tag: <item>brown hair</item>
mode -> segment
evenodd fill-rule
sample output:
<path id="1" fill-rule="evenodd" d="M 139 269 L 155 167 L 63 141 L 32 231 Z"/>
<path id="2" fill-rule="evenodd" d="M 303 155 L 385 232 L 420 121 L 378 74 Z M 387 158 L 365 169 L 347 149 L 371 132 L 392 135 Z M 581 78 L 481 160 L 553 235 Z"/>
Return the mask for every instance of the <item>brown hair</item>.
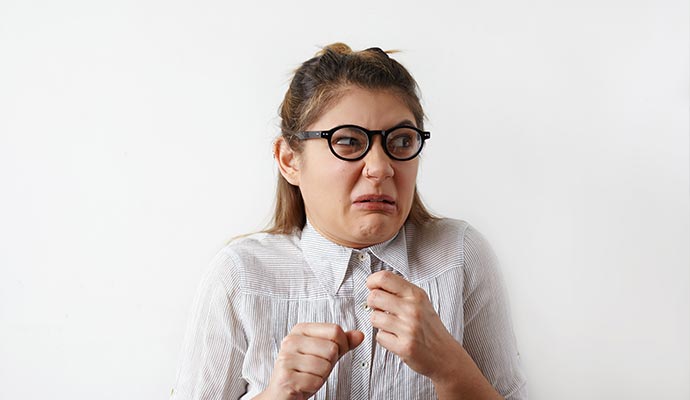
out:
<path id="1" fill-rule="evenodd" d="M 281 135 L 293 151 L 301 152 L 300 141 L 295 139 L 294 134 L 304 130 L 315 121 L 344 94 L 348 86 L 353 85 L 368 89 L 392 90 L 402 98 L 413 114 L 418 128 L 423 129 L 424 112 L 420 103 L 417 83 L 406 69 L 388 55 L 396 51 L 384 51 L 377 47 L 355 52 L 344 43 L 335 43 L 325 47 L 312 58 L 302 64 L 296 71 L 280 107 L 281 127 Z M 265 231 L 271 233 L 288 234 L 303 228 L 306 223 L 306 217 L 303 199 L 299 187 L 290 184 L 282 175 L 278 173 L 278 179 L 275 208 L 272 225 Z M 415 188 L 413 200 L 408 220 L 421 225 L 435 218 L 424 206 Z"/>

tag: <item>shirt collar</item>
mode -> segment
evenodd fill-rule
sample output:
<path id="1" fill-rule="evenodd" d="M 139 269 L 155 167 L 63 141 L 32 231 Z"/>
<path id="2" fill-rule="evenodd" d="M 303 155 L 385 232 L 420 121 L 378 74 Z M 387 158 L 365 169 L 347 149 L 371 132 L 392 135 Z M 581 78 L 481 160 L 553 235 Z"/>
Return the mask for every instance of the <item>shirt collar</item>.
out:
<path id="1" fill-rule="evenodd" d="M 410 279 L 407 247 L 405 229 L 404 225 L 397 234 L 391 239 L 385 242 L 372 246 L 368 248 L 377 258 L 397 272 L 408 281 Z"/>
<path id="2" fill-rule="evenodd" d="M 358 250 L 342 246 L 332 242 L 321 235 L 307 220 L 302 232 L 300 240 L 301 247 L 306 261 L 323 287 L 332 295 L 336 294 L 343 283 L 353 251 L 364 252 L 368 251 L 380 260 L 391 267 L 405 278 L 409 280 L 409 270 L 404 226 L 397 235 L 385 242 L 364 249 Z"/>

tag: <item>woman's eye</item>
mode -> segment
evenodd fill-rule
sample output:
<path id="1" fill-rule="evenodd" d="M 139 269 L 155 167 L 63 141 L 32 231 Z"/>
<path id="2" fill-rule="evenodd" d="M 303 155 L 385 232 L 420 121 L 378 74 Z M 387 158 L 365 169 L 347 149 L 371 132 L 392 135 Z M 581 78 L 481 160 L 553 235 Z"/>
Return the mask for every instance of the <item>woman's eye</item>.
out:
<path id="1" fill-rule="evenodd" d="M 333 141 L 333 145 L 344 146 L 356 147 L 361 146 L 361 145 L 360 141 L 356 138 L 352 137 L 340 137 Z"/>
<path id="2" fill-rule="evenodd" d="M 390 140 L 389 142 L 389 146 L 395 148 L 406 148 L 411 146 L 412 139 L 410 136 L 406 135 L 398 135 Z"/>

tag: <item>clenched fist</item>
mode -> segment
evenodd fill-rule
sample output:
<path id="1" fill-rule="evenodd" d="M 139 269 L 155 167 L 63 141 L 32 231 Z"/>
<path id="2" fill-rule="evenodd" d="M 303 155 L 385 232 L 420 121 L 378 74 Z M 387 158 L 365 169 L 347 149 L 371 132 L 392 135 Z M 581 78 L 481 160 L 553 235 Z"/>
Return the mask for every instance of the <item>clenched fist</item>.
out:
<path id="1" fill-rule="evenodd" d="M 326 323 L 301 323 L 294 326 L 290 333 L 283 339 L 270 381 L 267 389 L 255 399 L 303 400 L 312 396 L 323 386 L 336 363 L 344 354 L 358 346 L 364 340 L 364 334 L 360 331 L 344 331 L 339 325 Z"/>

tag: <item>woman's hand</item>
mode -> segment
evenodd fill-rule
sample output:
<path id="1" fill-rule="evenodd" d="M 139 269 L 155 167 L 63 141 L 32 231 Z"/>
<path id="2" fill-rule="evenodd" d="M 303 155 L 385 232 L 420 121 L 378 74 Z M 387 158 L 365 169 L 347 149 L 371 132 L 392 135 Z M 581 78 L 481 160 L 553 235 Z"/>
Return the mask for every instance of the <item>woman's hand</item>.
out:
<path id="1" fill-rule="evenodd" d="M 366 302 L 373 310 L 370 317 L 373 327 L 380 329 L 375 339 L 379 344 L 400 357 L 411 369 L 430 378 L 441 377 L 444 367 L 452 367 L 449 363 L 454 352 L 458 352 L 461 347 L 444 326 L 440 318 L 433 308 L 425 291 L 415 285 L 388 271 L 380 271 L 369 276 L 366 283 L 371 292 Z"/>
<path id="2" fill-rule="evenodd" d="M 345 332 L 339 325 L 324 323 L 301 323 L 294 326 L 289 335 L 282 341 L 268 388 L 255 399 L 303 400 L 310 397 L 320 389 L 326 381 L 336 363 L 344 354 L 358 346 L 364 340 L 364 334 L 360 331 L 351 331 Z"/>
<path id="3" fill-rule="evenodd" d="M 425 291 L 389 271 L 383 271 L 372 274 L 367 280 L 367 286 L 371 292 L 366 302 L 373 310 L 371 314 L 372 325 L 379 330 L 376 337 L 378 343 L 401 358 L 411 369 L 430 378 L 440 399 L 454 399 L 459 397 L 478 399 L 497 399 L 501 398 L 485 378 L 472 359 L 459 342 L 450 334 L 433 308 Z"/>

